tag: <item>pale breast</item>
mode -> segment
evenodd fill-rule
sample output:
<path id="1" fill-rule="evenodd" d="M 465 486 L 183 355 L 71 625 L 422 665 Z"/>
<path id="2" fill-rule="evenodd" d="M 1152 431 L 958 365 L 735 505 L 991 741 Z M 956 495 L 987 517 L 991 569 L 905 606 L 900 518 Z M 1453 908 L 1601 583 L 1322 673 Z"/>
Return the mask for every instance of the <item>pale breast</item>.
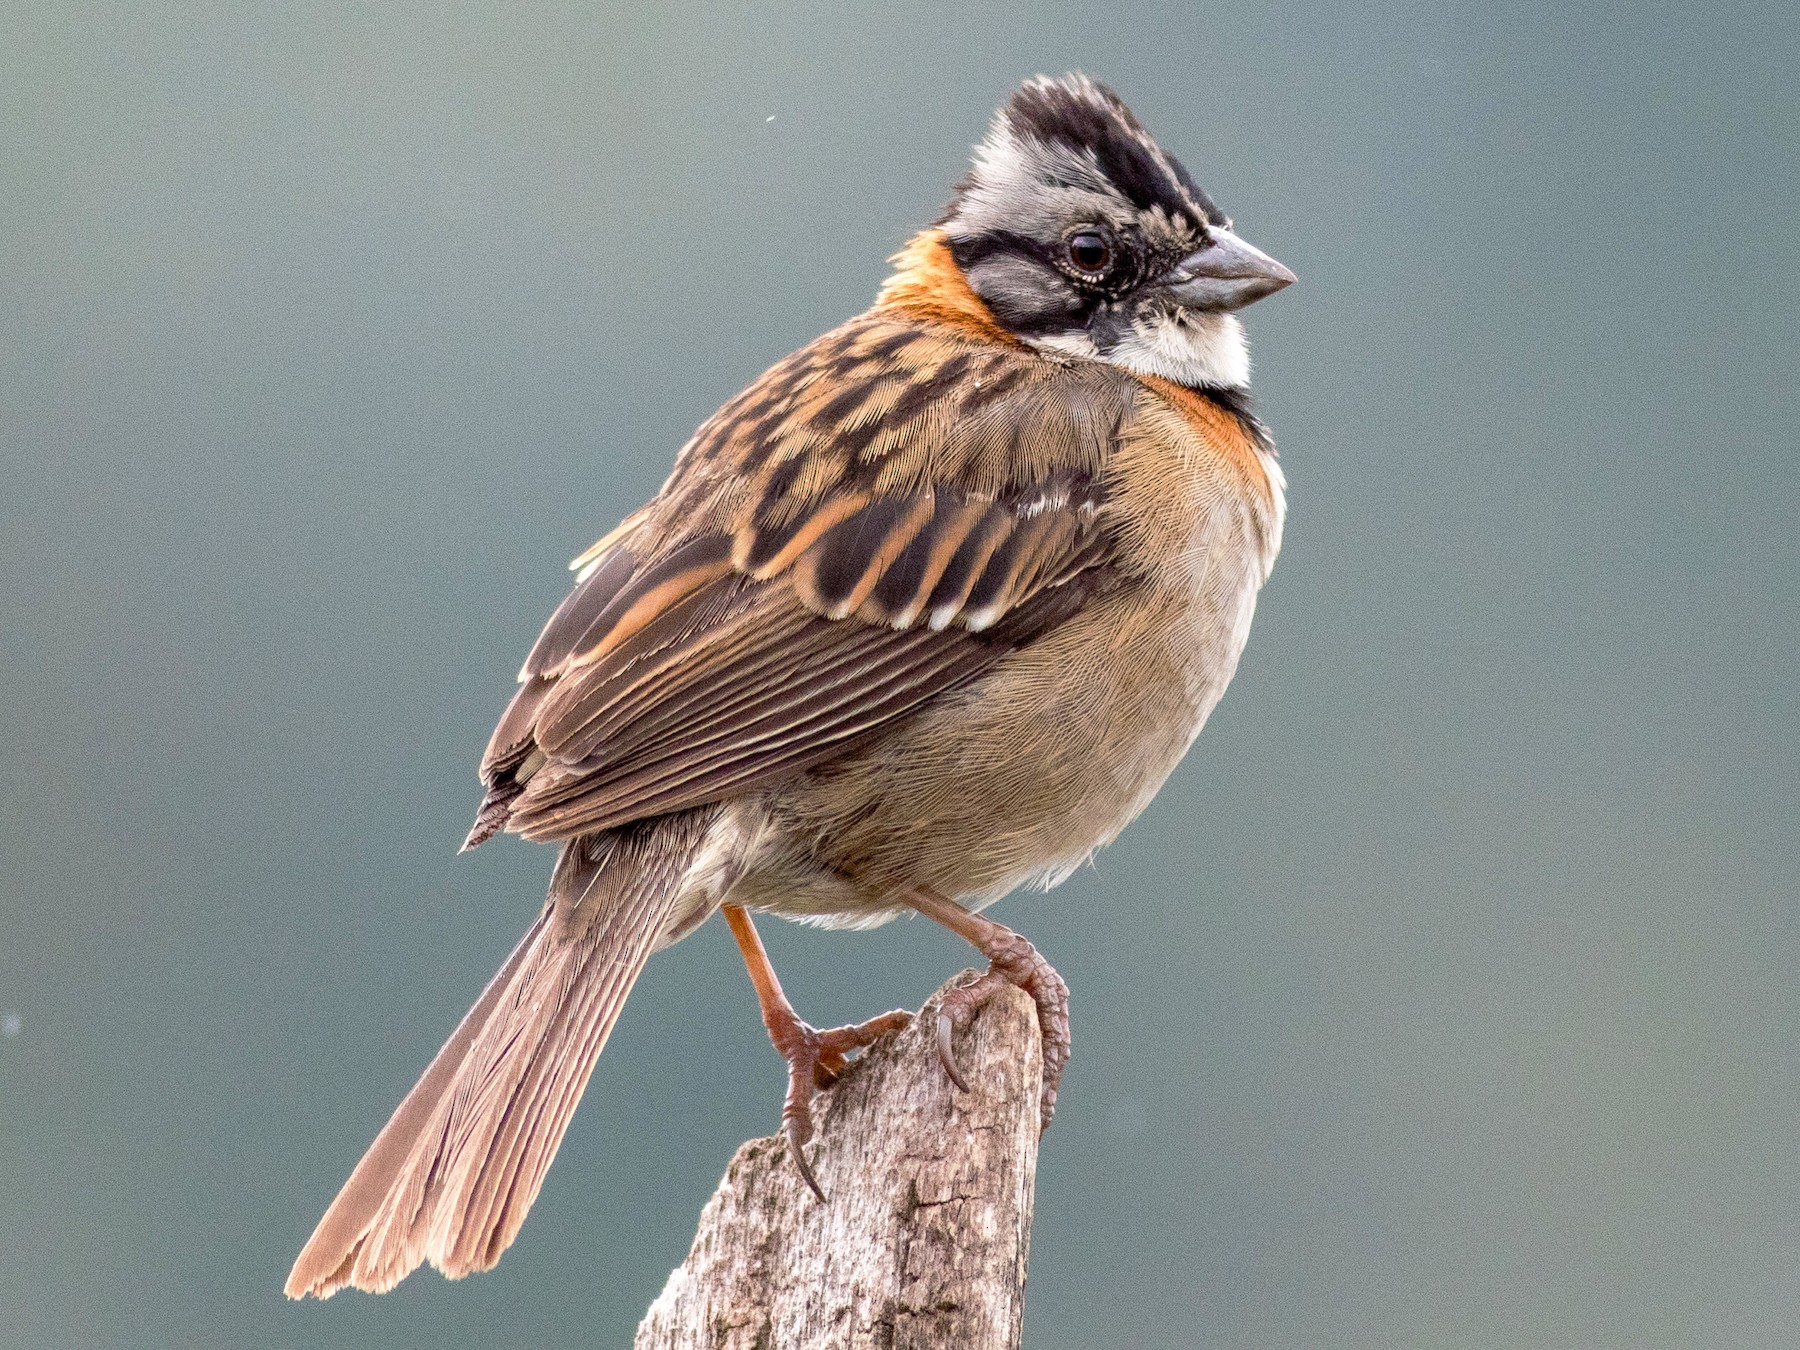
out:
<path id="1" fill-rule="evenodd" d="M 1009 657 L 972 685 L 942 696 L 869 750 L 807 776 L 772 802 L 778 833 L 853 885 L 796 886 L 794 870 L 757 898 L 772 908 L 813 913 L 862 908 L 898 889 L 926 885 L 978 907 L 1022 884 L 1055 884 L 1141 812 L 1184 754 L 1229 682 L 1247 638 L 1257 594 L 1279 545 L 1280 488 L 1253 447 L 1248 461 L 1206 443 L 1179 409 L 1158 403 L 1126 429 L 1110 484 L 1109 511 L 1117 513 L 1126 543 L 1124 582 L 1052 633 Z"/>

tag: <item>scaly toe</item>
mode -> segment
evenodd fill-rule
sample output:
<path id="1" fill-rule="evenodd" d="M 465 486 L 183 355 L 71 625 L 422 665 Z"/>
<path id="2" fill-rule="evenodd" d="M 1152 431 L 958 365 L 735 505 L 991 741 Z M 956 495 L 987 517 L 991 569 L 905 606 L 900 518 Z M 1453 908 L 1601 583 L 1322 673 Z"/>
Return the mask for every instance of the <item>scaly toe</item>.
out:
<path id="1" fill-rule="evenodd" d="M 806 1156 L 804 1147 L 814 1135 L 811 1100 L 815 1091 L 832 1086 L 848 1066 L 850 1054 L 863 1049 L 882 1036 L 909 1025 L 913 1014 L 895 1010 L 864 1022 L 821 1031 L 797 1019 L 770 1034 L 789 1067 L 789 1086 L 783 1109 L 783 1131 L 791 1157 L 804 1180 L 821 1202 L 828 1201 Z"/>
<path id="2" fill-rule="evenodd" d="M 866 1048 L 885 1035 L 910 1025 L 913 1016 L 910 1012 L 895 1010 L 858 1024 L 843 1026 L 816 1033 L 818 1044 L 818 1058 L 814 1070 L 814 1084 L 821 1089 L 833 1086 L 848 1066 L 850 1054 Z"/>
<path id="3" fill-rule="evenodd" d="M 1027 941 L 1011 934 L 1015 940 L 991 958 L 990 970 L 975 981 L 948 991 L 940 1004 L 937 1027 L 938 1054 L 947 1075 L 960 1092 L 970 1090 L 955 1058 L 952 1042 L 953 1032 L 966 1026 L 1000 988 L 1010 983 L 1024 990 L 1033 1000 L 1037 1010 L 1041 1038 L 1043 1074 L 1040 1102 L 1040 1130 L 1047 1127 L 1054 1114 L 1061 1076 L 1070 1056 L 1071 1042 L 1069 1026 L 1067 985 L 1055 970 Z"/>
<path id="4" fill-rule="evenodd" d="M 971 1089 L 955 1057 L 952 1038 L 954 1031 L 966 1027 L 978 1012 L 1007 981 L 1002 975 L 991 970 L 970 983 L 947 990 L 940 1003 L 937 1024 L 937 1047 L 940 1060 L 947 1076 L 959 1091 L 968 1093 Z"/>
<path id="5" fill-rule="evenodd" d="M 813 1124 L 810 1106 L 816 1069 L 816 1047 L 809 1052 L 804 1050 L 789 1057 L 790 1080 L 782 1114 L 783 1130 L 790 1155 L 802 1177 L 821 1202 L 826 1202 L 827 1198 L 816 1178 L 803 1148 L 813 1135 Z"/>

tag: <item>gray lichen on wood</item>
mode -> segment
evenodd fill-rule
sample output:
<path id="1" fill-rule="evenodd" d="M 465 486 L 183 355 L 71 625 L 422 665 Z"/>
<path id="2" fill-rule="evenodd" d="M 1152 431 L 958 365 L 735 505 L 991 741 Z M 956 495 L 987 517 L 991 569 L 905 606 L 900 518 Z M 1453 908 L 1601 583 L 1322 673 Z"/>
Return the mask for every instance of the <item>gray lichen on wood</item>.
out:
<path id="1" fill-rule="evenodd" d="M 1003 989 L 957 1039 L 957 1056 L 972 1093 L 961 1094 L 947 1081 L 935 1045 L 936 994 L 909 1028 L 876 1044 L 814 1105 L 818 1131 L 810 1156 L 830 1203 L 820 1205 L 796 1170 L 779 1135 L 741 1146 L 703 1212 L 693 1246 L 639 1326 L 634 1350 L 1013 1350 L 1020 1345 L 1038 1139 L 1041 1050 L 1034 1006 L 1025 993 Z"/>

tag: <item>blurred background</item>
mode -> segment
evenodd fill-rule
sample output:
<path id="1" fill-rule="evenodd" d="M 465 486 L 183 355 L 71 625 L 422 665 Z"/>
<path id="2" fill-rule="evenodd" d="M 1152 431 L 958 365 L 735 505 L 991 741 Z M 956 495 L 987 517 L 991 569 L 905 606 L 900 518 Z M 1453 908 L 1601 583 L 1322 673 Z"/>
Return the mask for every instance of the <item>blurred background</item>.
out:
<path id="1" fill-rule="evenodd" d="M 1081 68 L 1107 80 L 1299 285 L 1250 311 L 1258 394 L 1291 476 L 1289 533 L 1237 681 L 1191 756 L 1135 829 L 1059 891 L 1002 904 L 1072 984 L 1077 1052 L 1043 1156 L 1028 1306 L 1032 1346 L 1778 1346 L 1800 1326 L 1800 481 L 1795 353 L 1800 296 L 1800 11 L 1791 6 L 1488 4 L 591 5 L 129 4 L 14 6 L 0 55 L 0 1161 L 0 1346 L 623 1346 L 737 1143 L 775 1127 L 783 1077 L 722 924 L 655 960 L 629 1006 L 524 1234 L 495 1273 L 454 1285 L 424 1271 L 390 1295 L 290 1306 L 279 1285 L 325 1203 L 539 905 L 552 852 L 508 840 L 455 857 L 478 797 L 474 766 L 522 655 L 568 583 L 563 564 L 654 490 L 690 429 L 766 365 L 867 304 L 895 247 L 937 212 L 993 108 L 1024 75 Z M 947 933 L 905 922 L 860 936 L 765 926 L 789 992 L 820 1025 L 917 1002 L 971 956 Z"/>

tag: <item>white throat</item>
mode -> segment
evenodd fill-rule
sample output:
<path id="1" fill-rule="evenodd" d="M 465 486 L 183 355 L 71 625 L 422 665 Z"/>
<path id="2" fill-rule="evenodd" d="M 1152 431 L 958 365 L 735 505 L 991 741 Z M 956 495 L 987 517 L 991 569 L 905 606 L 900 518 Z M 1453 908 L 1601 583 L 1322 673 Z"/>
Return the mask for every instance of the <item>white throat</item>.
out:
<path id="1" fill-rule="evenodd" d="M 1233 314 L 1186 311 L 1175 313 L 1146 314 L 1111 350 L 1101 354 L 1087 333 L 1066 334 L 1033 339 L 1033 345 L 1081 357 L 1104 360 L 1141 374 L 1155 375 L 1189 386 L 1244 388 L 1249 384 L 1250 365 L 1247 342 L 1241 322 Z"/>

